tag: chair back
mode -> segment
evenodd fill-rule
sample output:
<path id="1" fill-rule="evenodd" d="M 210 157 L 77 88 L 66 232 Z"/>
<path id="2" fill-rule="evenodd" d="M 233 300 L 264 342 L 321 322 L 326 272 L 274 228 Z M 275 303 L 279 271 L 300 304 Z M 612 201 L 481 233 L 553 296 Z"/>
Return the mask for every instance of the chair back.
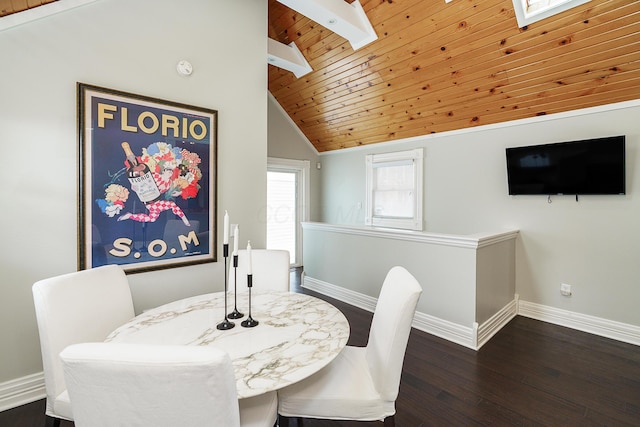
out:
<path id="1" fill-rule="evenodd" d="M 383 283 L 374 313 L 370 330 L 368 343 L 366 349 L 366 359 L 377 390 L 383 399 L 390 401 L 395 401 L 398 395 L 401 373 L 407 344 L 416 307 L 422 288 L 415 278 L 403 267 L 396 266 L 389 271 Z"/>
<path id="2" fill-rule="evenodd" d="M 66 389 L 62 367 L 59 356 L 60 352 L 69 345 L 83 342 L 102 341 L 115 329 L 134 317 L 134 309 L 128 281 L 121 267 L 113 264 L 41 280 L 35 283 L 32 288 L 36 316 L 40 339 L 47 400 L 47 415 L 57 416 L 53 406 L 55 399 Z"/>
<path id="3" fill-rule="evenodd" d="M 290 256 L 288 251 L 284 250 L 258 249 L 251 249 L 252 267 L 252 282 L 254 289 L 265 290 L 289 291 L 290 281 Z M 238 250 L 237 285 L 237 291 L 242 292 L 247 291 L 247 279 L 248 255 L 247 250 Z M 236 270 L 233 266 L 233 257 L 230 255 L 229 289 L 233 289 L 234 285 Z"/>
<path id="4" fill-rule="evenodd" d="M 222 350 L 209 346 L 154 345 L 115 343 L 85 343 L 68 346 L 61 354 L 62 361 L 76 427 L 105 427 L 119 426 L 152 427 L 176 426 L 187 427 L 217 426 L 240 427 L 239 410 L 234 370 L 228 354 Z"/>

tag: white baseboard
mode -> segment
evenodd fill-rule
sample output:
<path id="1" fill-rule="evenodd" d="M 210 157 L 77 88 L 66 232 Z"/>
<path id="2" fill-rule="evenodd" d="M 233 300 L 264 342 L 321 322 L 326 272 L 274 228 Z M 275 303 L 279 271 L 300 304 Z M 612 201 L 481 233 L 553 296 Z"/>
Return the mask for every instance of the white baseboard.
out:
<path id="1" fill-rule="evenodd" d="M 467 327 L 442 319 L 426 314 L 420 312 L 416 312 L 412 326 L 417 329 L 469 348 L 475 349 L 475 338 L 476 326 L 471 327 Z"/>
<path id="2" fill-rule="evenodd" d="M 469 348 L 477 350 L 516 315 L 517 304 L 515 300 L 486 322 L 479 326 L 475 323 L 470 327 L 464 326 L 420 312 L 416 312 L 412 326 L 417 329 Z M 314 291 L 370 312 L 375 310 L 377 299 L 304 275 L 302 287 Z"/>
<path id="3" fill-rule="evenodd" d="M 475 323 L 470 327 L 454 323 L 420 312 L 416 312 L 412 326 L 420 330 L 475 350 L 479 349 L 516 315 L 520 315 L 624 342 L 640 346 L 640 327 L 596 317 L 550 307 L 519 300 L 518 294 L 513 300 L 481 325 Z M 320 293 L 371 312 L 375 309 L 377 299 L 304 275 L 303 280 L 303 287 Z"/>
<path id="4" fill-rule="evenodd" d="M 322 294 L 349 304 L 362 309 L 366 311 L 373 312 L 377 303 L 377 299 L 348 289 L 344 288 L 304 275 L 303 276 L 302 287 Z"/>
<path id="5" fill-rule="evenodd" d="M 44 382 L 44 376 L 43 372 L 34 374 L 8 381 L 0 384 L 0 412 L 42 399 L 46 397 Z"/>
<path id="6" fill-rule="evenodd" d="M 475 348 L 479 349 L 486 343 L 501 329 L 518 314 L 519 299 L 516 293 L 514 300 L 508 304 L 481 325 L 479 327 L 477 333 L 477 342 Z"/>
<path id="7" fill-rule="evenodd" d="M 616 340 L 636 345 L 640 345 L 640 327 L 597 317 L 555 308 L 524 301 L 519 301 L 518 310 L 518 314 L 527 317 L 547 322 Z"/>

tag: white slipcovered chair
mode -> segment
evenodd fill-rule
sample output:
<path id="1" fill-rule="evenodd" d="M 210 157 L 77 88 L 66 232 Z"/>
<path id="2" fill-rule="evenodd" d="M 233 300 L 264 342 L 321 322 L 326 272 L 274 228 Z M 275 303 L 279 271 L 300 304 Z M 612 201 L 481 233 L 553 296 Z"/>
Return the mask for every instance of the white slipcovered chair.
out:
<path id="1" fill-rule="evenodd" d="M 234 370 L 228 354 L 220 349 L 209 346 L 154 345 L 115 343 L 86 343 L 69 346 L 60 354 L 64 368 L 64 373 L 71 400 L 76 427 L 162 427 L 166 426 L 195 427 L 210 426 L 241 427 L 273 427 L 277 417 L 276 392 L 238 401 Z"/>
<path id="2" fill-rule="evenodd" d="M 263 249 L 251 249 L 252 281 L 254 289 L 267 290 L 290 291 L 290 257 L 289 252 L 285 250 Z M 247 290 L 247 279 L 248 257 L 247 249 L 238 250 L 237 285 L 237 292 L 243 292 Z M 233 256 L 230 257 L 229 289 L 233 291 L 236 270 L 233 266 Z"/>
<path id="3" fill-rule="evenodd" d="M 395 401 L 398 395 L 403 361 L 416 307 L 422 288 L 414 277 L 403 267 L 393 267 L 387 274 L 382 287 L 372 321 L 367 347 L 346 346 L 342 351 L 329 365 L 310 377 L 278 391 L 279 407 L 278 412 L 282 416 L 280 426 L 286 426 L 288 421 L 287 417 L 368 421 L 383 420 L 385 426 L 395 426 Z"/>
<path id="4" fill-rule="evenodd" d="M 47 423 L 59 427 L 60 419 L 73 420 L 71 406 L 64 379 L 62 366 L 59 355 L 64 348 L 72 344 L 95 341 L 102 341 L 115 329 L 134 317 L 134 309 L 128 281 L 121 267 L 114 264 L 40 280 L 33 285 L 32 290 L 41 346 L 46 394 L 46 407 Z"/>

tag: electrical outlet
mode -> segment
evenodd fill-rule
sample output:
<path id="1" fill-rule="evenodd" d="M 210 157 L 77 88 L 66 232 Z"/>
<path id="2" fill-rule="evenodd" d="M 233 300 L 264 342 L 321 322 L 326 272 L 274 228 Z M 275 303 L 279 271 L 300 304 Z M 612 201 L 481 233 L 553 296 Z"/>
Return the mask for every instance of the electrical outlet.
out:
<path id="1" fill-rule="evenodd" d="M 563 283 L 561 285 L 560 291 L 563 296 L 567 296 L 568 297 L 572 295 L 571 286 L 571 285 Z"/>

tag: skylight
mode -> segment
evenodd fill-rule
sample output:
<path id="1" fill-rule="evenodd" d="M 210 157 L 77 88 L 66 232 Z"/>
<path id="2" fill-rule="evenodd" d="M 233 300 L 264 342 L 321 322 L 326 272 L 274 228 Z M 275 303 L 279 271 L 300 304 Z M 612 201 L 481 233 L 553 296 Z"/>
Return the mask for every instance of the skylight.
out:
<path id="1" fill-rule="evenodd" d="M 513 0 L 514 7 L 519 27 L 524 27 L 534 22 L 541 20 L 590 1 L 592 0 Z"/>

